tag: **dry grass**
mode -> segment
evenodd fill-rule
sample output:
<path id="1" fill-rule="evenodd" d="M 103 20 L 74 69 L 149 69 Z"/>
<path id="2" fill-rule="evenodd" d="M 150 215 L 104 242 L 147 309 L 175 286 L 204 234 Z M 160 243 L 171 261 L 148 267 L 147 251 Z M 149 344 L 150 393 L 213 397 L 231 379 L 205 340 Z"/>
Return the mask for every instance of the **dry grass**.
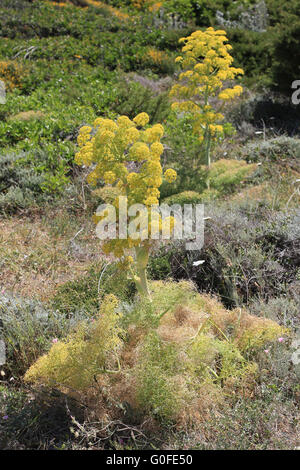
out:
<path id="1" fill-rule="evenodd" d="M 40 120 L 47 116 L 46 115 L 40 111 L 37 111 L 32 110 L 28 111 L 25 111 L 9 117 L 8 120 L 13 121 L 21 121 Z"/>
<path id="2" fill-rule="evenodd" d="M 22 217 L 0 220 L 0 290 L 6 290 L 24 296 L 46 300 L 52 295 L 58 286 L 87 272 L 92 262 L 101 261 L 99 242 L 95 235 L 94 226 L 86 217 L 78 217 L 74 220 L 63 210 L 50 213 L 46 216 L 36 215 L 30 218 Z"/>
<path id="3" fill-rule="evenodd" d="M 252 204 L 263 203 L 271 204 L 272 208 L 295 208 L 299 207 L 300 201 L 300 173 L 294 169 L 291 169 L 284 161 L 277 165 L 273 164 L 270 168 L 264 169 L 269 178 L 260 184 L 244 188 L 243 190 L 235 194 L 229 198 L 232 202 L 242 203 L 250 200 Z"/>

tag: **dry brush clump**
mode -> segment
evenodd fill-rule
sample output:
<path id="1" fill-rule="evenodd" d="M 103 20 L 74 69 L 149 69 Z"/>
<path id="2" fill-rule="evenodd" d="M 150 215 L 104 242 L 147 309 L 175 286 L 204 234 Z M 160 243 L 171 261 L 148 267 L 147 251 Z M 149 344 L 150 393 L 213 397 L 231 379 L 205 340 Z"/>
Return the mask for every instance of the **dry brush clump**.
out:
<path id="1" fill-rule="evenodd" d="M 253 299 L 267 300 L 283 296 L 287 299 L 299 299 L 299 277 L 300 255 L 299 210 L 276 212 L 264 205 L 256 206 L 250 199 L 242 203 L 238 200 L 235 204 L 226 202 L 207 204 L 205 210 L 206 216 L 211 217 L 205 223 L 205 244 L 203 249 L 190 252 L 185 249 L 184 243 L 177 241 L 161 246 L 153 252 L 149 264 L 149 276 L 154 280 L 162 279 L 168 276 L 176 280 L 183 279 L 190 279 L 196 284 L 200 292 L 214 293 L 220 296 L 223 303 L 230 308 L 250 304 Z M 202 265 L 196 267 L 193 263 L 199 259 L 205 261 Z"/>
<path id="2" fill-rule="evenodd" d="M 93 414 L 103 422 L 121 418 L 141 424 L 147 417 L 152 422 L 174 423 L 178 428 L 187 428 L 203 420 L 211 410 L 226 406 L 238 395 L 249 396 L 254 393 L 256 376 L 260 370 L 255 356 L 264 348 L 284 335 L 288 335 L 288 330 L 271 320 L 251 315 L 245 310 L 239 309 L 228 311 L 215 298 L 197 293 L 194 285 L 187 281 L 176 282 L 158 281 L 150 284 L 152 302 L 145 298 L 134 302 L 126 311 L 114 295 L 109 295 L 103 300 L 98 317 L 92 322 L 81 322 L 75 331 L 65 339 L 53 344 L 48 354 L 41 357 L 25 374 L 25 381 L 57 388 L 88 403 Z"/>

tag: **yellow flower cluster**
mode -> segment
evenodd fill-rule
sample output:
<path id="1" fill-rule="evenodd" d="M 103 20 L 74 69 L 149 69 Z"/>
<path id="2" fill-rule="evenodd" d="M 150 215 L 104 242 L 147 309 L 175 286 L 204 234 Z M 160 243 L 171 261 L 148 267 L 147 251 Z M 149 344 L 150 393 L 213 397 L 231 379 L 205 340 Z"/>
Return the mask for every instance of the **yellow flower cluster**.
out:
<path id="1" fill-rule="evenodd" d="M 224 81 L 233 80 L 239 75 L 243 74 L 243 70 L 232 66 L 233 59 L 229 52 L 232 48 L 227 42 L 226 32 L 222 30 L 215 30 L 211 27 L 203 31 L 197 31 L 193 33 L 188 37 L 179 39 L 185 44 L 182 49 L 183 55 L 176 58 L 176 62 L 180 64 L 182 71 L 179 76 L 179 81 L 171 89 L 170 96 L 174 97 L 178 100 L 172 104 L 172 109 L 191 113 L 194 117 L 194 130 L 199 136 L 200 143 L 204 141 L 210 146 L 211 141 L 223 135 L 224 129 L 221 123 L 225 116 L 220 112 L 225 102 L 233 99 L 241 94 L 243 90 L 241 86 L 237 85 L 232 88 L 223 89 Z M 216 97 L 220 100 L 219 105 L 215 105 Z M 214 108 L 210 103 L 213 99 Z"/>
<path id="2" fill-rule="evenodd" d="M 85 10 L 86 9 L 90 6 L 101 9 L 106 11 L 113 16 L 114 16 L 123 21 L 127 21 L 130 18 L 128 14 L 104 2 L 96 0 L 85 0 L 86 6 L 82 6 L 71 0 L 67 0 L 67 2 L 63 2 L 59 0 L 55 1 L 57 2 L 46 2 L 48 3 L 55 6 L 60 7 L 67 7 L 71 5 L 75 8 L 81 8 Z"/>
<path id="3" fill-rule="evenodd" d="M 230 100 L 241 94 L 243 90 L 241 86 L 237 85 L 236 86 L 230 89 L 227 89 L 221 92 L 218 96 L 218 98 L 225 101 Z"/>
<path id="4" fill-rule="evenodd" d="M 172 169 L 167 169 L 164 175 L 167 182 L 171 183 L 175 181 L 177 176 L 176 172 Z"/>
<path id="5" fill-rule="evenodd" d="M 163 6 L 163 2 L 162 1 L 158 2 L 155 0 L 132 0 L 132 2 L 133 6 L 139 9 L 148 9 L 148 10 L 153 12 L 157 11 Z"/>
<path id="6" fill-rule="evenodd" d="M 256 362 L 255 358 L 259 359 L 264 349 L 278 343 L 278 338 L 285 336 L 288 342 L 292 332 L 269 319 L 249 314 L 247 310 L 239 308 L 226 310 L 219 300 L 208 295 L 198 293 L 195 285 L 189 281 L 152 281 L 153 302 L 151 310 L 144 301 L 134 304 L 136 314 L 124 322 L 120 302 L 113 294 L 104 296 L 98 313 L 92 321 L 81 322 L 64 338 L 57 340 L 45 355 L 41 356 L 31 366 L 24 376 L 25 383 L 52 387 L 81 401 L 86 397 L 95 397 L 88 402 L 92 412 L 108 426 L 120 415 L 120 403 L 126 397 L 134 413 L 144 419 L 154 418 L 163 422 L 170 420 L 180 429 L 187 431 L 203 423 L 203 416 L 230 407 L 233 398 L 254 396 L 257 379 L 261 376 L 263 363 Z M 130 264 L 133 260 L 127 259 L 125 263 Z M 230 331 L 230 339 L 226 336 Z"/>
<path id="7" fill-rule="evenodd" d="M 115 16 L 121 20 L 127 20 L 129 19 L 129 15 L 123 12 L 118 9 L 111 6 L 106 3 L 101 1 L 91 0 L 86 0 L 86 1 L 88 4 L 97 8 L 99 8 L 107 10 L 111 15 Z"/>
<path id="8" fill-rule="evenodd" d="M 98 118 L 93 122 L 93 128 L 89 126 L 84 126 L 79 130 L 78 143 L 80 149 L 75 157 L 75 162 L 80 165 L 92 166 L 92 171 L 88 174 L 87 181 L 94 186 L 98 180 L 103 180 L 106 185 L 114 185 L 118 190 L 118 195 L 114 197 L 113 202 L 118 216 L 119 206 L 119 196 L 126 196 L 128 207 L 137 203 L 146 205 L 149 209 L 148 219 L 149 227 L 149 235 L 151 231 L 150 207 L 159 203 L 159 188 L 163 182 L 163 172 L 160 159 L 164 149 L 160 141 L 164 133 L 163 125 L 158 124 L 145 128 L 149 122 L 149 116 L 145 113 L 140 113 L 131 121 L 127 116 L 121 116 L 115 121 L 110 119 Z M 127 239 L 116 239 L 103 242 L 103 251 L 107 253 L 111 252 L 118 258 L 125 256 L 127 250 L 141 245 L 142 239 L 131 239 L 129 235 Z M 169 168 L 164 174 L 165 179 L 169 182 L 174 182 L 176 178 L 176 172 Z M 96 221 L 102 220 L 108 214 L 104 213 L 95 218 Z M 162 221 L 159 219 L 159 229 L 162 230 Z"/>
<path id="9" fill-rule="evenodd" d="M 156 64 L 161 64 L 165 59 L 165 54 L 161 51 L 158 50 L 154 48 L 150 48 L 147 53 L 148 57 Z"/>
<path id="10" fill-rule="evenodd" d="M 60 7 L 65 7 L 69 6 L 69 4 L 64 2 L 61 2 L 57 1 L 59 2 L 46 2 L 48 3 L 55 6 Z"/>
<path id="11" fill-rule="evenodd" d="M 142 54 L 138 54 L 138 59 L 144 67 L 149 67 L 155 70 L 168 70 L 173 67 L 173 59 L 165 52 L 154 47 L 150 47 Z"/>
<path id="12" fill-rule="evenodd" d="M 137 125 L 138 126 L 143 127 L 147 125 L 149 121 L 149 117 L 147 113 L 143 112 L 142 112 L 133 119 L 133 123 L 134 121 Z"/>
<path id="13" fill-rule="evenodd" d="M 10 91 L 16 88 L 22 88 L 22 81 L 24 74 L 24 70 L 17 62 L 11 61 L 0 61 L 0 80 L 4 81 L 7 90 Z"/>
<path id="14" fill-rule="evenodd" d="M 62 386 L 78 390 L 82 390 L 91 385 L 96 375 L 103 373 L 108 369 L 117 369 L 118 362 L 115 358 L 122 346 L 121 336 L 124 335 L 124 331 L 119 327 L 120 315 L 118 308 L 118 300 L 114 295 L 110 294 L 103 299 L 99 313 L 96 317 L 94 322 L 90 327 L 87 334 L 87 326 L 82 322 L 78 324 L 75 330 L 65 339 L 54 343 L 48 353 L 40 357 L 27 371 L 24 378 L 25 382 L 35 382 L 57 387 Z"/>

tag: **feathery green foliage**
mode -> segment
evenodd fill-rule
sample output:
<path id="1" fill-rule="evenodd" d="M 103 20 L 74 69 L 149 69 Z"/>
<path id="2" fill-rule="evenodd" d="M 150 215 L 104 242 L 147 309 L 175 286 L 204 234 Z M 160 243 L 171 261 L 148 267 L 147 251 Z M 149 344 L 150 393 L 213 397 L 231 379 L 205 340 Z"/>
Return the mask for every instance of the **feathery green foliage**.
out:
<path id="1" fill-rule="evenodd" d="M 104 298 L 98 317 L 92 325 L 81 324 L 66 340 L 58 342 L 27 371 L 24 380 L 55 386 L 59 388 L 70 387 L 78 391 L 89 389 L 100 375 L 110 384 L 112 397 L 117 402 L 126 400 L 143 415 L 149 413 L 165 421 L 198 420 L 197 414 L 193 419 L 193 414 L 198 407 L 208 408 L 215 397 L 219 402 L 226 401 L 226 393 L 233 388 L 241 391 L 250 387 L 258 368 L 255 359 L 257 353 L 287 331 L 271 320 L 258 318 L 242 310 L 226 311 L 216 299 L 198 294 L 191 283 L 183 281 L 179 283 L 158 281 L 151 283 L 152 302 L 144 298 L 131 307 L 125 315 L 121 315 L 117 299 L 111 295 Z"/>

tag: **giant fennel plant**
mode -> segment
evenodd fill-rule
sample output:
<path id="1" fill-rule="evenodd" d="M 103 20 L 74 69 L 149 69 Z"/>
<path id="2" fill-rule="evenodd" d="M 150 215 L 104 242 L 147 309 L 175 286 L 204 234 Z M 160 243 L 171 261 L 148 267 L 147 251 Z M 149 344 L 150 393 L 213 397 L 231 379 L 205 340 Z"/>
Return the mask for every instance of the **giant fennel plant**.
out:
<path id="1" fill-rule="evenodd" d="M 103 118 L 97 118 L 94 123 L 94 129 L 88 125 L 81 128 L 78 137 L 79 151 L 75 157 L 75 162 L 92 168 L 87 178 L 88 183 L 95 186 L 98 180 L 103 180 L 106 186 L 101 194 L 102 198 L 113 205 L 117 216 L 115 220 L 119 236 L 103 241 L 102 248 L 104 253 L 113 255 L 119 259 L 121 264 L 130 271 L 140 294 L 150 297 L 147 281 L 146 270 L 152 241 L 150 236 L 153 231 L 160 233 L 164 226 L 168 225 L 171 232 L 174 225 L 174 218 L 168 217 L 163 220 L 158 213 L 158 217 L 152 217 L 151 207 L 158 205 L 160 193 L 159 189 L 164 179 L 171 184 L 176 178 L 176 172 L 169 168 L 163 173 L 160 159 L 164 149 L 160 141 L 164 133 L 163 127 L 160 123 L 146 128 L 150 117 L 145 113 L 140 113 L 132 121 L 126 116 L 120 116 L 116 121 Z M 144 212 L 139 216 L 146 218 L 146 224 L 142 225 L 145 229 L 140 231 L 139 235 L 134 237 L 130 234 L 128 228 L 134 217 L 128 217 L 127 220 L 120 221 L 120 197 L 125 197 L 128 208 L 135 204 L 144 204 Z M 94 217 L 96 223 L 109 219 L 109 211 L 105 208 Z M 135 260 L 129 253 L 135 253 Z"/>
<path id="2" fill-rule="evenodd" d="M 179 39 L 184 43 L 181 56 L 176 57 L 176 62 L 180 63 L 181 71 L 178 81 L 171 89 L 170 96 L 176 99 L 172 105 L 172 109 L 179 112 L 188 113 L 193 117 L 193 128 L 199 139 L 199 142 L 204 149 L 205 163 L 209 167 L 211 163 L 211 152 L 213 144 L 229 132 L 232 126 L 223 123 L 224 119 L 222 112 L 226 103 L 242 93 L 242 87 L 238 85 L 226 88 L 225 84 L 243 73 L 243 69 L 232 67 L 233 57 L 228 53 L 233 47 L 227 41 L 226 32 L 222 30 L 215 30 L 211 27 L 203 31 L 195 31 L 190 36 Z"/>
<path id="3" fill-rule="evenodd" d="M 125 315 L 121 315 L 121 305 L 113 295 L 106 296 L 94 321 L 80 323 L 65 339 L 60 339 L 53 344 L 49 352 L 39 358 L 25 374 L 25 381 L 58 388 L 88 402 L 100 419 L 110 422 L 123 416 L 122 409 L 132 410 L 143 422 L 146 416 L 173 423 L 181 427 L 195 424 L 204 419 L 208 411 L 219 406 L 221 410 L 237 395 L 253 396 L 262 353 L 265 348 L 275 348 L 279 338 L 289 333 L 272 320 L 252 315 L 243 309 L 226 310 L 218 300 L 203 294 L 199 294 L 191 282 L 151 281 L 152 304 L 140 297 Z"/>

